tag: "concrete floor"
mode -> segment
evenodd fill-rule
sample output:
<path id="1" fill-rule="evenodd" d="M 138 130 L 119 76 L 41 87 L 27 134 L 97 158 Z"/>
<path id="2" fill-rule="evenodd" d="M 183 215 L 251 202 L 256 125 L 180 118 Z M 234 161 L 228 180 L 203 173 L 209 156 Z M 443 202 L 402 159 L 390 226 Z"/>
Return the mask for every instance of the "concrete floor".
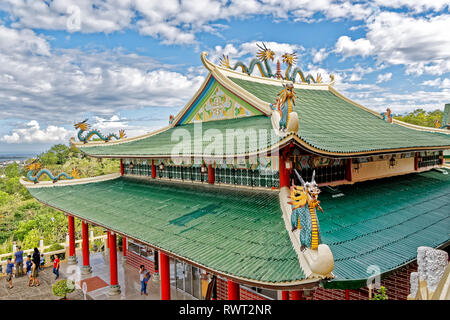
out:
<path id="1" fill-rule="evenodd" d="M 61 264 L 61 268 L 62 274 L 66 277 L 71 277 L 77 280 L 83 280 L 95 277 L 97 276 L 107 283 L 107 286 L 87 293 L 89 297 L 95 300 L 160 300 L 160 281 L 152 279 L 149 281 L 147 289 L 148 296 L 140 296 L 140 287 L 139 274 L 137 269 L 128 265 L 123 259 L 121 252 L 118 252 L 118 279 L 121 291 L 120 295 L 110 296 L 109 293 L 110 289 L 109 285 L 110 281 L 109 266 L 109 256 L 102 253 L 91 253 L 90 258 L 90 262 L 92 269 L 92 273 L 88 275 L 81 275 L 82 257 L 81 251 L 77 251 L 78 266 L 69 265 L 66 263 Z M 171 300 L 191 300 L 195 298 L 172 287 L 171 290 Z"/>

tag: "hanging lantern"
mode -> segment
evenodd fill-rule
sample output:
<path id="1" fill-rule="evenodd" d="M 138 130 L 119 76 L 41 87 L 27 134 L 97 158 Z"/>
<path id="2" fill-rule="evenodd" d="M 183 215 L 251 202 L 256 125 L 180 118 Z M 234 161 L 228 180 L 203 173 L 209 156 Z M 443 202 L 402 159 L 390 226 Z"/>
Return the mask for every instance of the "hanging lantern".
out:
<path id="1" fill-rule="evenodd" d="M 204 163 L 201 165 L 201 172 L 204 173 L 206 172 L 206 167 Z"/>
<path id="2" fill-rule="evenodd" d="M 134 164 L 131 162 L 130 161 L 129 168 L 132 169 L 134 168 Z"/>
<path id="3" fill-rule="evenodd" d="M 358 159 L 354 160 L 356 161 L 354 164 L 354 170 L 357 172 L 359 172 L 360 167 L 361 167 L 360 163 Z"/>
<path id="4" fill-rule="evenodd" d="M 394 156 L 393 154 L 389 161 L 389 165 L 390 167 L 394 167 L 396 165 L 396 161 Z"/>
<path id="5" fill-rule="evenodd" d="M 164 169 L 164 164 L 161 162 L 160 166 L 159 164 L 159 168 L 162 172 Z"/>

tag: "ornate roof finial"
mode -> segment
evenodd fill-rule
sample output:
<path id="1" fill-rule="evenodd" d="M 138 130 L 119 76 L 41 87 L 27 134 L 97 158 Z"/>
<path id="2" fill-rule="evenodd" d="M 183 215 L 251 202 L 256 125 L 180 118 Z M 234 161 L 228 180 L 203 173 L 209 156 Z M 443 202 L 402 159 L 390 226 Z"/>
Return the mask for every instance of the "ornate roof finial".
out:
<path id="1" fill-rule="evenodd" d="M 281 69 L 281 64 L 279 60 L 277 60 L 277 68 L 276 77 L 277 79 L 281 79 L 282 78 Z"/>

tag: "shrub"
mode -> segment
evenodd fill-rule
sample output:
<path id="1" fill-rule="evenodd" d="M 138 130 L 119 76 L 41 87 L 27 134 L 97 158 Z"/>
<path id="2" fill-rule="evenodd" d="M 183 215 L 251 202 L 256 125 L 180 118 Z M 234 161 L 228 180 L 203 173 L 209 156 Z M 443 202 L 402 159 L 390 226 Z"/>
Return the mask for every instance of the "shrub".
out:
<path id="1" fill-rule="evenodd" d="M 384 286 L 380 286 L 380 290 L 379 288 L 378 293 L 375 293 L 371 300 L 388 300 L 388 297 L 386 293 L 386 288 Z"/>
<path id="2" fill-rule="evenodd" d="M 52 294 L 58 297 L 61 297 L 66 300 L 67 293 L 71 293 L 75 290 L 75 286 L 73 281 L 64 279 L 64 280 L 57 281 L 56 283 L 52 285 Z"/>

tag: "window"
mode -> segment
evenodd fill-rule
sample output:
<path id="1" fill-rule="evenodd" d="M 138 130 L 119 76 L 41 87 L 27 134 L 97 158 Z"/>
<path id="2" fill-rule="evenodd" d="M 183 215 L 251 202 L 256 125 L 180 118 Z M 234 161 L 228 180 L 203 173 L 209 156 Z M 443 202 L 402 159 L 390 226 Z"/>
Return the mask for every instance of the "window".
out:
<path id="1" fill-rule="evenodd" d="M 433 166 L 442 164 L 441 163 L 441 156 L 443 156 L 443 152 L 420 152 L 419 156 L 418 157 L 418 167 L 420 168 Z"/>

